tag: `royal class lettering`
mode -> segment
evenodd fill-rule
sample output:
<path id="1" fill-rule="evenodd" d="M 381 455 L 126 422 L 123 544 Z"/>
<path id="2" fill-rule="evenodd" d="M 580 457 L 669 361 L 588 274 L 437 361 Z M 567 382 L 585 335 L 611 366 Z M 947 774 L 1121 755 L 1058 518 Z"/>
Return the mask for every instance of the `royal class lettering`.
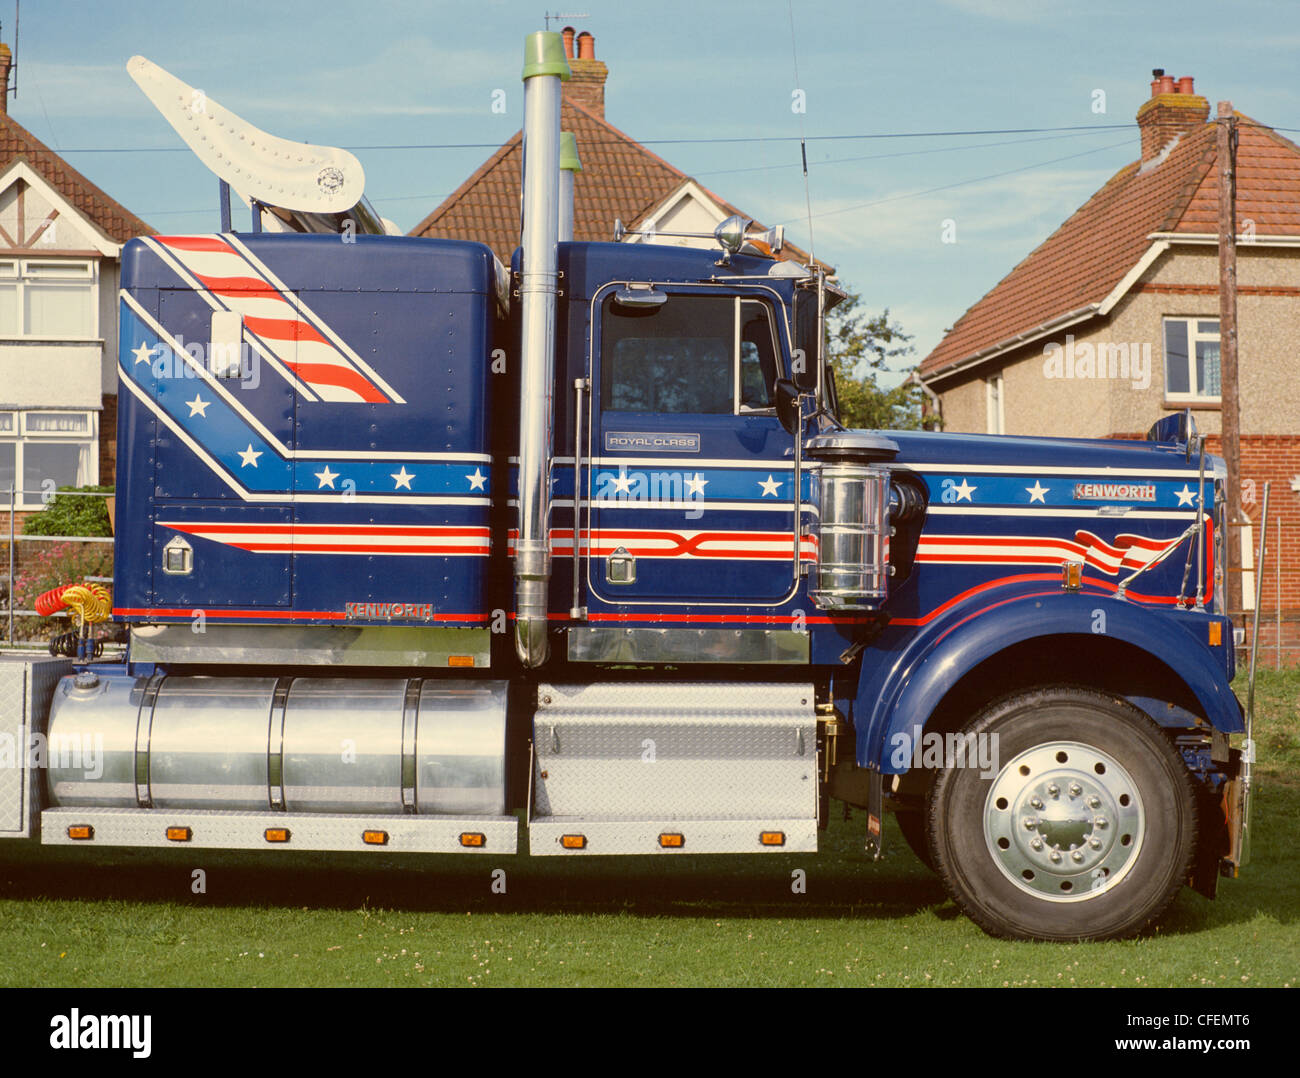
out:
<path id="1" fill-rule="evenodd" d="M 675 453 L 698 453 L 700 449 L 700 435 L 696 433 L 684 433 L 616 432 L 605 432 L 605 451 L 650 451 Z"/>
<path id="2" fill-rule="evenodd" d="M 1074 500 L 1152 501 L 1156 501 L 1156 488 L 1154 484 L 1134 483 L 1077 483 L 1074 487 Z"/>

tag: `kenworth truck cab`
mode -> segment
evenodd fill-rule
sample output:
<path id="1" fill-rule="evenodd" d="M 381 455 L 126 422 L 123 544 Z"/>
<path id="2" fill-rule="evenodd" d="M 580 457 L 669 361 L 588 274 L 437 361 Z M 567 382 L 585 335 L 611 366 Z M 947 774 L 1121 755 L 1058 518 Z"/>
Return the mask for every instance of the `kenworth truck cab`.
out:
<path id="1" fill-rule="evenodd" d="M 1161 420 L 1145 443 L 844 429 L 824 348 L 824 317 L 838 296 L 820 270 L 777 260 L 780 236 L 725 221 L 714 249 L 561 240 L 559 85 L 569 71 L 556 33 L 527 38 L 523 243 L 509 271 L 480 243 L 392 236 L 363 202 L 352 155 L 306 146 L 301 168 L 267 164 L 278 143 L 205 98 L 205 111 L 185 113 L 189 87 L 137 57 L 131 70 L 170 120 L 253 209 L 254 231 L 134 239 L 122 253 L 114 618 L 130 635 L 125 659 L 94 662 L 91 618 L 84 618 L 79 655 L 0 665 L 22 702 L 20 731 L 47 744 L 47 758 L 21 769 L 21 798 L 3 833 L 58 845 L 514 854 L 522 826 L 532 855 L 814 852 L 833 799 L 864 808 L 866 851 L 879 856 L 886 810 L 967 915 L 995 935 L 1056 940 L 1125 936 L 1149 927 L 1186 883 L 1209 895 L 1244 863 L 1250 756 L 1228 743 L 1247 726 L 1232 689 L 1234 629 L 1222 610 L 1223 462 L 1205 454 L 1188 414 Z"/>

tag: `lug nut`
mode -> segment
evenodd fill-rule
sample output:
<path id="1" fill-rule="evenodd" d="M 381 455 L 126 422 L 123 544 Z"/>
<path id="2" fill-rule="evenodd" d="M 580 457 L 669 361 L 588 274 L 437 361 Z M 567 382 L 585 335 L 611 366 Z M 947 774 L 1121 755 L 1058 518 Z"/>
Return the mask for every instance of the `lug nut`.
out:
<path id="1" fill-rule="evenodd" d="M 1084 857 L 1083 853 L 1077 849 L 1071 852 L 1071 858 L 1074 862 L 1079 863 L 1083 861 Z"/>
<path id="2" fill-rule="evenodd" d="M 1023 822 L 1024 827 L 1028 830 L 1035 830 L 1038 825 L 1037 817 L 1030 817 L 1026 817 Z"/>
<path id="3" fill-rule="evenodd" d="M 1059 796 L 1059 786 L 1054 783 L 1050 783 L 1047 788 L 1048 793 L 1051 797 L 1055 798 Z"/>
<path id="4" fill-rule="evenodd" d="M 1100 840 L 1096 838 L 1089 839 L 1089 845 L 1092 849 L 1097 850 L 1101 848 L 1102 844 Z"/>
<path id="5" fill-rule="evenodd" d="M 1031 805 L 1034 809 L 1041 810 L 1045 807 L 1043 801 L 1037 797 L 1033 797 L 1030 802 Z"/>
<path id="6" fill-rule="evenodd" d="M 1036 851 L 1041 851 L 1044 844 L 1042 838 L 1036 837 L 1030 841 L 1031 848 Z"/>
<path id="7" fill-rule="evenodd" d="M 1108 826 L 1108 822 L 1105 817 L 1097 816 L 1094 820 L 1094 826 L 1099 829 L 1103 829 Z"/>
<path id="8" fill-rule="evenodd" d="M 1101 800 L 1094 795 L 1087 799 L 1087 803 L 1088 807 L 1095 810 L 1101 808 Z"/>
<path id="9" fill-rule="evenodd" d="M 1071 797 L 1078 797 L 1082 792 L 1082 787 L 1076 782 L 1072 782 L 1069 786 L 1069 793 Z"/>
<path id="10" fill-rule="evenodd" d="M 1049 855 L 1049 860 L 1053 863 L 1060 863 L 1062 860 L 1062 856 L 1059 850 L 1054 849 Z"/>

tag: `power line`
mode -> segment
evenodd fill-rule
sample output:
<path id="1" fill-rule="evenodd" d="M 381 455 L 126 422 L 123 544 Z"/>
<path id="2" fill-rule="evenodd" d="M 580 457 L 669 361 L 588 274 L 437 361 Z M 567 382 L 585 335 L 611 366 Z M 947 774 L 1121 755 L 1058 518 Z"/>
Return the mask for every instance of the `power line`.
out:
<path id="1" fill-rule="evenodd" d="M 1136 123 L 1032 128 L 1013 128 L 819 135 L 806 136 L 806 141 L 813 142 L 942 137 L 957 137 L 1111 130 L 1116 131 L 1134 128 Z M 714 145 L 801 142 L 805 136 L 737 136 L 733 137 L 717 137 L 642 139 L 633 140 L 644 146 L 659 145 Z M 444 143 L 355 145 L 342 147 L 352 152 L 477 149 L 500 149 L 501 142 L 484 143 Z M 188 147 L 102 147 L 66 149 L 59 153 L 174 153 L 189 152 Z M 618 145 L 624 143 L 626 138 L 584 139 L 584 145 Z"/>
<path id="2" fill-rule="evenodd" d="M 1082 133 L 1054 135 L 1036 138 L 1010 140 L 954 146 L 934 147 L 927 149 L 827 159 L 811 163 L 816 166 L 839 164 L 966 151 L 996 147 L 1013 146 L 1087 136 L 1087 132 Z M 707 171 L 692 173 L 696 177 L 712 176 L 801 167 L 797 161 L 787 163 Z"/>
<path id="3" fill-rule="evenodd" d="M 1092 149 L 988 175 L 970 178 L 930 188 L 910 192 L 819 213 L 816 217 L 826 217 L 934 193 L 1027 171 L 1053 164 L 1128 145 L 1128 141 Z M 792 220 L 784 223 L 791 224 L 797 223 Z"/>

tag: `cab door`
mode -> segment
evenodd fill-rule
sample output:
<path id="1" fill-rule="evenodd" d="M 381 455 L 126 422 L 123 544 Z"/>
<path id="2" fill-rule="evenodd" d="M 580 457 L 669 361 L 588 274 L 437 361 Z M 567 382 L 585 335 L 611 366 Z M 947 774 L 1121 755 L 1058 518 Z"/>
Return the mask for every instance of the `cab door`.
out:
<path id="1" fill-rule="evenodd" d="M 665 298 L 650 306 L 642 289 L 635 305 L 619 299 L 620 286 L 608 286 L 596 296 L 587 495 L 590 527 L 587 539 L 587 581 L 592 599 L 628 606 L 776 605 L 789 597 L 797 577 L 794 537 L 797 501 L 792 436 L 783 429 L 775 413 L 775 380 L 783 375 L 786 338 L 782 307 L 768 290 L 653 289 Z"/>

